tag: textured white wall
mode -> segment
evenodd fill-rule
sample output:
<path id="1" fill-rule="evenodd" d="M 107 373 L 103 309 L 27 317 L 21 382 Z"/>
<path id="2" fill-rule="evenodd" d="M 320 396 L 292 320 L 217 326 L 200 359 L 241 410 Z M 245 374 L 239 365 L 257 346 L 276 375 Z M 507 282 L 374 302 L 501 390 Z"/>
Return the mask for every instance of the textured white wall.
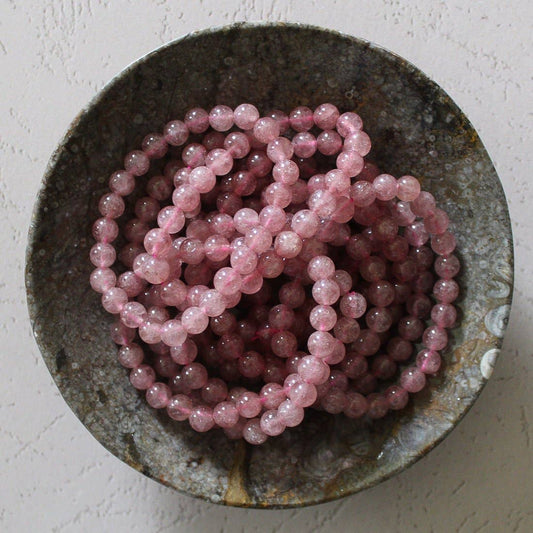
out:
<path id="1" fill-rule="evenodd" d="M 215 0 L 193 1 L 4 0 L 0 4 L 0 236 L 3 259 L 0 286 L 0 531 L 60 531 L 292 532 L 324 531 L 533 532 L 532 438 L 531 434 L 533 358 L 533 300 L 530 289 L 533 272 L 533 241 L 531 161 L 532 135 L 532 5 L 529 0 L 489 1 L 386 0 L 256 1 Z M 433 452 L 406 472 L 373 489 L 350 498 L 317 507 L 286 511 L 259 511 L 223 508 L 182 496 L 143 477 L 106 452 L 81 425 L 61 399 L 33 342 L 26 310 L 23 279 L 24 248 L 31 209 L 48 158 L 76 113 L 111 77 L 140 56 L 162 44 L 194 30 L 244 20 L 295 21 L 322 25 L 374 41 L 412 61 L 445 89 L 473 122 L 493 159 L 509 200 L 516 245 L 516 276 L 515 299 L 503 351 L 492 378 L 478 402 L 457 429 Z"/>

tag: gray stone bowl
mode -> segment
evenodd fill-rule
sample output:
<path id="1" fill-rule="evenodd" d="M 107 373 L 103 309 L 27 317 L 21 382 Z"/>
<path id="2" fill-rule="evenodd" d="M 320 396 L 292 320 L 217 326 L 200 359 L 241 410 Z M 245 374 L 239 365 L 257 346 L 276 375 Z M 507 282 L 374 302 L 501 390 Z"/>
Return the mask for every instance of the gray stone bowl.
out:
<path id="1" fill-rule="evenodd" d="M 33 215 L 29 238 L 26 278 L 30 316 L 36 338 L 46 364 L 67 403 L 92 434 L 114 455 L 144 474 L 181 492 L 226 505 L 276 508 L 309 505 L 342 497 L 374 485 L 411 465 L 441 441 L 471 407 L 490 375 L 500 348 L 510 307 L 513 273 L 512 234 L 505 197 L 492 163 L 475 130 L 449 96 L 415 67 L 399 57 L 366 41 L 313 27 L 283 24 L 253 26 L 241 24 L 193 34 L 152 52 L 122 72 L 78 115 L 50 161 Z M 310 413 L 302 425 L 256 448 L 227 440 L 220 431 L 200 435 L 152 410 L 128 382 L 127 373 L 116 361 L 116 349 L 108 335 L 111 318 L 101 308 L 99 298 L 89 287 L 91 223 L 97 216 L 97 204 L 111 172 L 121 167 L 123 154 L 136 147 L 147 132 L 161 130 L 167 120 L 181 116 L 193 104 L 208 108 L 218 102 L 234 106 L 243 101 L 253 102 L 262 110 L 332 102 L 342 110 L 357 110 L 375 144 L 370 156 L 383 170 L 398 175 L 409 173 L 419 177 L 450 215 L 462 263 L 459 325 L 453 329 L 443 368 L 427 390 L 415 396 L 405 410 L 375 422 Z"/>

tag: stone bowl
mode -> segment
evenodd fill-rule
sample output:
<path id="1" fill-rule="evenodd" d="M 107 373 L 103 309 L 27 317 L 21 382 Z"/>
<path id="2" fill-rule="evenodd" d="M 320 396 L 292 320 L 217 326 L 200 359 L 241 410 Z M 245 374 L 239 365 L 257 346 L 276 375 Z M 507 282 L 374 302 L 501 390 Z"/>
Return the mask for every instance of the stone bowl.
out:
<path id="1" fill-rule="evenodd" d="M 288 24 L 238 25 L 195 33 L 152 52 L 120 73 L 76 118 L 49 163 L 33 215 L 29 236 L 26 277 L 29 310 L 34 332 L 44 360 L 66 402 L 92 434 L 114 455 L 144 474 L 179 491 L 217 503 L 245 507 L 279 508 L 310 505 L 352 494 L 392 476 L 418 460 L 444 438 L 470 408 L 490 376 L 501 345 L 510 307 L 513 275 L 512 234 L 505 197 L 493 165 L 474 128 L 448 95 L 414 66 L 394 54 L 365 41 L 314 27 Z M 99 297 L 89 288 L 91 224 L 97 217 L 97 204 L 111 172 L 121 167 L 123 154 L 136 147 L 147 132 L 160 131 L 167 120 L 179 117 L 193 104 L 209 108 L 217 102 L 233 106 L 245 101 L 254 102 L 260 110 L 333 102 L 342 110 L 357 110 L 375 145 L 369 157 L 386 173 L 418 175 L 450 216 L 462 262 L 459 324 L 452 332 L 444 367 L 426 390 L 414 396 L 405 410 L 376 421 L 352 421 L 342 417 L 310 412 L 302 425 L 256 448 L 228 440 L 219 430 L 201 435 L 153 410 L 129 384 L 127 373 L 116 361 L 116 348 L 108 336 L 111 317 L 102 310 Z"/>

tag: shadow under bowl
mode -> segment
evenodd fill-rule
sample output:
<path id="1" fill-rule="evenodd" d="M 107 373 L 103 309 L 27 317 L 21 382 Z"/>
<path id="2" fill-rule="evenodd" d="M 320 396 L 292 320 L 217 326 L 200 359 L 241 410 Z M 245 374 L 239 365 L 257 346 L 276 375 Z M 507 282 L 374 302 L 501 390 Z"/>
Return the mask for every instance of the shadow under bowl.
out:
<path id="1" fill-rule="evenodd" d="M 374 485 L 409 466 L 443 439 L 474 402 L 490 375 L 500 348 L 510 306 L 513 272 L 512 236 L 505 196 L 492 164 L 473 126 L 444 91 L 407 61 L 368 42 L 313 27 L 285 24 L 239 25 L 196 33 L 156 50 L 123 71 L 80 113 L 51 159 L 34 212 L 29 237 L 26 278 L 30 317 L 42 355 L 64 399 L 89 431 L 114 455 L 143 473 L 182 492 L 217 503 L 240 506 L 285 507 L 309 505 L 341 497 Z M 129 383 L 126 371 L 116 362 L 116 348 L 109 336 L 111 317 L 102 310 L 99 296 L 89 288 L 91 224 L 98 217 L 97 202 L 106 189 L 109 174 L 121 166 L 124 153 L 139 146 L 144 134 L 160 130 L 169 119 L 182 117 L 187 109 L 196 105 L 208 108 L 219 102 L 233 107 L 247 100 L 263 110 L 333 102 L 342 110 L 357 110 L 375 146 L 369 156 L 385 172 L 416 175 L 450 216 L 462 264 L 460 308 L 461 319 L 444 354 L 445 367 L 427 390 L 413 397 L 407 409 L 374 422 L 310 413 L 302 425 L 256 448 L 227 440 L 219 431 L 201 435 L 151 409 Z"/>

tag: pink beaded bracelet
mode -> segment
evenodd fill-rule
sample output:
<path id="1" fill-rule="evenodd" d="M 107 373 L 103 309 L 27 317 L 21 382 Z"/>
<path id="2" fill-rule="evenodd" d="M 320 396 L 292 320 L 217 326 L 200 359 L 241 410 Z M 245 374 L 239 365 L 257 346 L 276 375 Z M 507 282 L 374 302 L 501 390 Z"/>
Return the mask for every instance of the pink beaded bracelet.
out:
<path id="1" fill-rule="evenodd" d="M 119 318 L 112 328 L 120 363 L 130 370 L 131 385 L 146 392 L 147 403 L 201 432 L 220 426 L 230 438 L 243 438 L 257 445 L 303 422 L 305 407 L 348 416 L 377 418 L 406 406 L 409 393 L 416 393 L 426 386 L 426 376 L 437 373 L 448 338 L 446 331 L 457 321 L 453 303 L 460 290 L 453 278 L 459 270 L 454 237 L 448 230 L 449 219 L 412 175 L 396 179 L 363 160 L 372 146 L 357 113 L 341 113 L 333 104 L 322 104 L 314 111 L 302 105 L 287 115 L 277 109 L 262 118 L 253 104 L 243 104 L 234 109 L 219 104 L 209 112 L 196 107 L 165 126 L 163 134 L 151 133 L 144 138 L 140 149 L 125 155 L 124 169 L 111 174 L 108 193 L 98 202 L 102 217 L 93 224 L 94 245 L 89 256 L 96 268 L 91 275 L 91 287 L 102 295 L 103 308 Z M 145 183 L 146 195 L 135 202 L 135 217 L 122 225 L 127 243 L 117 254 L 126 270 L 117 277 L 112 267 L 118 257 L 113 243 L 119 236 L 118 220 L 126 210 L 124 199 L 140 186 L 137 178 L 148 173 L 153 162 L 168 158 Z M 414 363 L 401 371 L 399 382 L 377 392 L 378 380 L 390 381 L 411 358 L 415 341 L 423 341 Z M 200 142 L 186 144 L 190 134 L 205 134 Z M 429 315 L 434 324 L 423 327 Z M 431 269 L 441 278 L 435 282 Z M 427 296 L 432 291 L 436 304 Z"/>

